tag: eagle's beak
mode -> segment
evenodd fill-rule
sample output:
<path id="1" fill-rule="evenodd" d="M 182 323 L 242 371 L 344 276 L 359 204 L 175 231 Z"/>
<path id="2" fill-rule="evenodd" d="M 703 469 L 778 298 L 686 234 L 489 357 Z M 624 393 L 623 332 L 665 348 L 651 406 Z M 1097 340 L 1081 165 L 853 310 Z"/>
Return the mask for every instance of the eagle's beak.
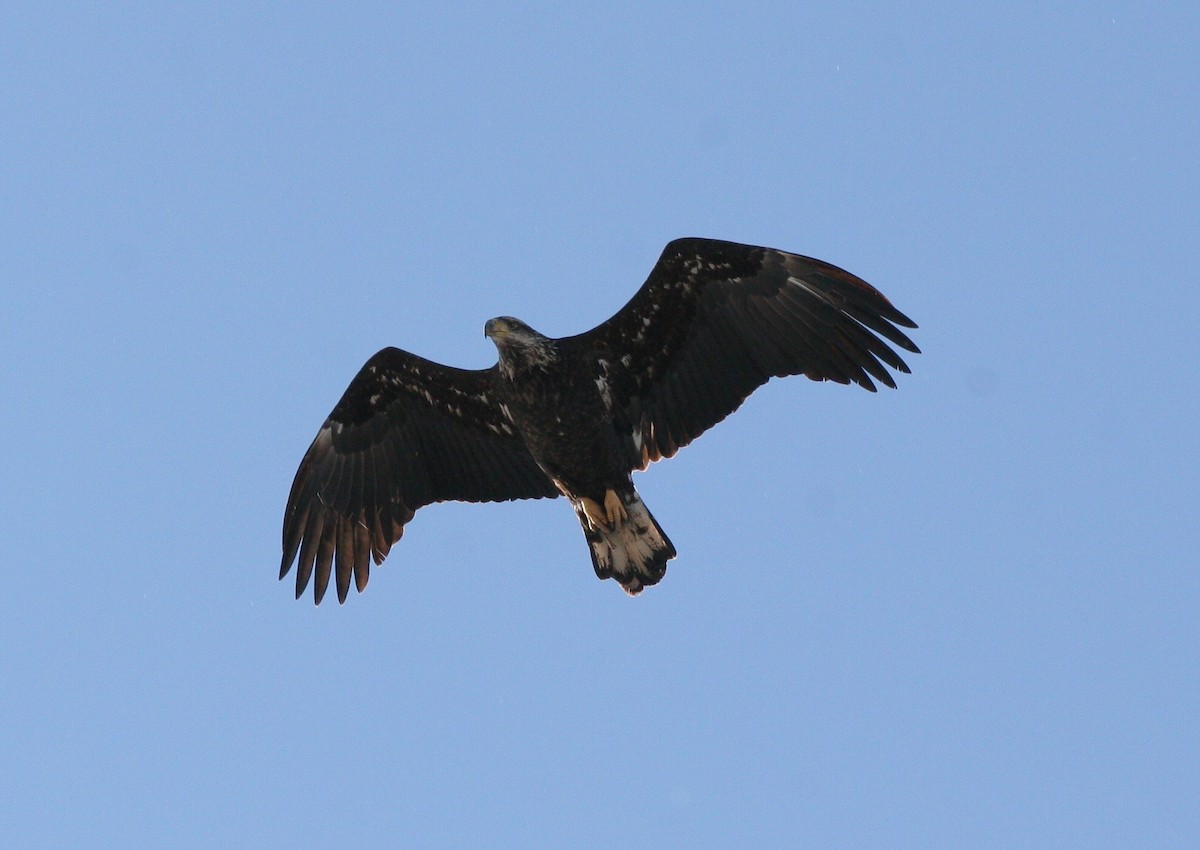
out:
<path id="1" fill-rule="evenodd" d="M 499 319 L 489 319 L 485 324 L 484 333 L 485 337 L 493 338 L 493 337 L 507 333 L 509 330 L 506 323 Z"/>

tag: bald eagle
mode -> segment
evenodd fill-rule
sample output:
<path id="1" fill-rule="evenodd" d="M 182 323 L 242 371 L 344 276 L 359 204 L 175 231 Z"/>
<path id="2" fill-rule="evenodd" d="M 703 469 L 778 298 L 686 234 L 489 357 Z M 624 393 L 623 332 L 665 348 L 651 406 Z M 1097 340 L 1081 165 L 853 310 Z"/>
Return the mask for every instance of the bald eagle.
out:
<path id="1" fill-rule="evenodd" d="M 315 575 L 314 600 L 320 604 L 333 574 L 340 603 L 345 601 L 352 576 L 360 593 L 366 587 L 371 560 L 380 565 L 419 507 L 441 501 L 483 502 L 566 496 L 582 527 L 597 577 L 614 578 L 631 596 L 660 581 L 676 550 L 636 491 L 630 474 L 674 453 L 735 410 L 753 390 L 773 377 L 795 375 L 876 389 L 874 381 L 896 387 L 887 367 L 906 374 L 911 370 L 888 343 L 917 354 L 918 348 L 899 328 L 917 326 L 867 282 L 829 263 L 783 251 L 709 239 L 688 238 L 669 242 L 640 291 L 607 322 L 576 336 L 551 339 L 512 316 L 490 319 L 483 330 L 498 349 L 498 363 L 485 370 L 465 370 L 441 365 L 396 348 L 385 348 L 366 361 L 326 420 L 299 465 L 284 512 L 281 580 L 295 561 L 297 599 Z"/>

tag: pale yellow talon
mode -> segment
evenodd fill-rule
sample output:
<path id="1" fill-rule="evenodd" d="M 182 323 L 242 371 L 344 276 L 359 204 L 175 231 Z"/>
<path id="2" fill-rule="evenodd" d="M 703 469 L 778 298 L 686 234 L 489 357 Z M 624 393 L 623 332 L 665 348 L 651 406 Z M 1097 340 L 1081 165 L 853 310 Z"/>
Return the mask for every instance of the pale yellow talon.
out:
<path id="1" fill-rule="evenodd" d="M 610 489 L 605 492 L 605 509 L 609 525 L 614 526 L 618 523 L 627 519 L 627 513 L 622 501 L 615 491 Z"/>
<path id="2" fill-rule="evenodd" d="M 606 513 L 597 502 L 585 496 L 580 498 L 580 503 L 593 528 L 599 528 L 606 527 Z"/>
<path id="3" fill-rule="evenodd" d="M 615 491 L 610 489 L 605 491 L 604 506 L 587 497 L 582 497 L 578 500 L 593 528 L 612 528 L 627 518 L 627 512 L 620 498 Z"/>

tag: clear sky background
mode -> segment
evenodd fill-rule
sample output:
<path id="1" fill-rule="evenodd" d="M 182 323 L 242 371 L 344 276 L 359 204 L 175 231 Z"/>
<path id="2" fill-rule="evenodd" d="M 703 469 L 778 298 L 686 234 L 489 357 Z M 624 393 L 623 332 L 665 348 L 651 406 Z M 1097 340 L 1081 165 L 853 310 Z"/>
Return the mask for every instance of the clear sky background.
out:
<path id="1" fill-rule="evenodd" d="M 0 321 L 4 584 L 0 605 L 0 831 L 7 846 L 1179 847 L 1200 845 L 1200 499 L 1197 289 L 1200 249 L 1200 7 L 1193 3 L 921 4 L 791 3 L 547 5 L 7 4 L 0 16 Z M 880 394 L 798 379 L 772 383 L 700 441 L 635 480 L 680 552 L 662 584 L 634 600 L 594 576 L 578 524 L 565 501 L 421 510 L 364 595 L 316 608 L 276 580 L 283 506 L 300 455 L 361 363 L 389 343 L 464 368 L 495 362 L 483 321 L 511 313 L 552 335 L 574 334 L 607 319 L 640 285 L 667 240 L 686 234 L 740 240 L 818 256 L 866 277 L 920 324 L 912 375 Z"/>

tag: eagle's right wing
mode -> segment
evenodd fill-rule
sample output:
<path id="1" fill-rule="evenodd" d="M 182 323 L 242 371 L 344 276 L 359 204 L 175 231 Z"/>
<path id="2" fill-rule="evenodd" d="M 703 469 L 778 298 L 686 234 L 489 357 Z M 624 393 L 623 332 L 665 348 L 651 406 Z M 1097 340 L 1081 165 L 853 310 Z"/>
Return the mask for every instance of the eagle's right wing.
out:
<path id="1" fill-rule="evenodd" d="M 559 341 L 566 350 L 597 361 L 618 428 L 628 437 L 631 469 L 671 455 L 735 410 L 752 391 L 772 377 L 802 374 L 814 380 L 854 383 L 874 392 L 873 379 L 893 388 L 895 384 L 886 367 L 905 373 L 910 370 L 890 344 L 915 353 L 919 348 L 898 328 L 916 325 L 874 288 L 851 273 L 819 260 L 773 249 L 715 240 L 690 238 L 669 242 L 641 289 L 611 319 L 585 333 Z"/>
<path id="2" fill-rule="evenodd" d="M 494 370 L 463 370 L 441 365 L 393 347 L 376 353 L 356 375 L 305 454 L 294 479 L 284 516 L 281 580 L 297 557 L 296 595 L 299 599 L 315 570 L 314 599 L 319 604 L 334 570 L 339 601 L 345 601 L 352 573 L 360 593 L 367 583 L 371 559 L 380 565 L 417 509 L 433 502 L 454 500 L 480 502 L 558 496 L 558 491 L 536 463 L 494 400 Z"/>

